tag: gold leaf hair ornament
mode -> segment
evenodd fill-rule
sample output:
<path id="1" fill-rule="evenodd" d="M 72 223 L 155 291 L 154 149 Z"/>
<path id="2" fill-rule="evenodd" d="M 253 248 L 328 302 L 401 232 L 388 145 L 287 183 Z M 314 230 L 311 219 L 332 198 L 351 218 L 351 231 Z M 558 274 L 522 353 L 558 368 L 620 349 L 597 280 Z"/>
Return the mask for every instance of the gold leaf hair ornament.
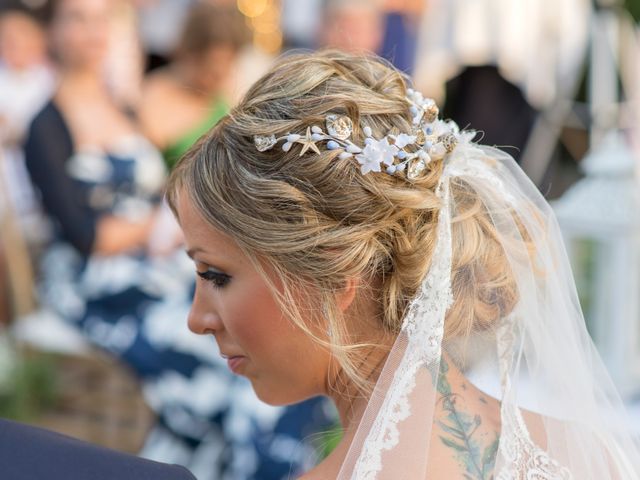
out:
<path id="1" fill-rule="evenodd" d="M 408 180 L 415 180 L 425 173 L 430 162 L 442 159 L 461 143 L 469 143 L 476 135 L 475 131 L 461 131 L 455 122 L 438 119 L 439 110 L 433 99 L 425 98 L 417 91 L 408 89 L 406 99 L 410 105 L 409 109 L 412 119 L 413 129 L 410 133 L 389 134 L 379 139 L 374 137 L 370 126 L 364 126 L 365 146 L 355 144 L 351 139 L 353 132 L 353 122 L 347 115 L 330 114 L 325 117 L 325 129 L 315 125 L 307 128 L 305 134 L 291 133 L 278 137 L 274 135 L 264 136 L 258 135 L 254 136 L 254 143 L 258 151 L 263 152 L 269 150 L 283 140 L 282 150 L 287 152 L 296 144 L 301 144 L 300 157 L 310 150 L 318 154 L 322 153 L 318 144 L 329 150 L 343 150 L 339 155 L 340 160 L 354 157 L 360 166 L 362 175 L 371 172 L 385 172 L 391 175 L 405 175 Z"/>

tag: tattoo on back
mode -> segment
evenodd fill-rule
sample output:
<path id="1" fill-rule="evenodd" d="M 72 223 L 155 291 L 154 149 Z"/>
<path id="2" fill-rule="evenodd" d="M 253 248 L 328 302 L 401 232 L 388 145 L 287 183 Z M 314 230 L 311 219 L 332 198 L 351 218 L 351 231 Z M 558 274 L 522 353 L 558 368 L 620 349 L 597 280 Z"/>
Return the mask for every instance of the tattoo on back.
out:
<path id="1" fill-rule="evenodd" d="M 457 396 L 452 390 L 446 375 L 449 367 L 443 358 L 441 362 L 437 388 L 442 397 L 442 402 L 445 413 L 445 418 L 436 422 L 446 434 L 439 436 L 444 445 L 454 451 L 457 460 L 466 471 L 463 478 L 467 480 L 492 480 L 495 461 L 499 444 L 499 434 L 486 446 L 487 440 L 476 432 L 482 423 L 481 415 L 472 415 L 459 410 L 456 404 Z"/>

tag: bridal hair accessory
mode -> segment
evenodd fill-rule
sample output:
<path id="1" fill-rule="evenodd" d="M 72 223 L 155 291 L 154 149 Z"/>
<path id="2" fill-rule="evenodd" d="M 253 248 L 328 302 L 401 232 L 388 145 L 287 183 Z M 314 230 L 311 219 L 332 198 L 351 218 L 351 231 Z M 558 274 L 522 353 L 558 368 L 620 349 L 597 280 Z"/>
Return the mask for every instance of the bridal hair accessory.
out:
<path id="1" fill-rule="evenodd" d="M 379 139 L 374 137 L 370 126 L 364 126 L 365 146 L 355 144 L 351 139 L 354 130 L 352 121 L 347 115 L 330 114 L 325 117 L 325 130 L 316 125 L 307 128 L 305 134 L 291 133 L 278 137 L 274 135 L 266 136 L 256 135 L 253 140 L 257 150 L 261 152 L 270 150 L 283 140 L 282 150 L 288 152 L 294 144 L 302 145 L 299 155 L 303 155 L 310 150 L 318 154 L 322 153 L 317 142 L 324 142 L 327 150 L 343 150 L 339 155 L 340 160 L 355 157 L 359 164 L 362 174 L 383 171 L 391 175 L 406 175 L 407 179 L 414 180 L 426 173 L 428 165 L 435 160 L 440 160 L 453 151 L 459 143 L 468 143 L 476 136 L 474 131 L 461 132 L 455 122 L 438 119 L 439 110 L 434 100 L 423 96 L 420 92 L 408 88 L 406 98 L 410 105 L 409 109 L 412 119 L 412 131 L 407 133 L 389 134 Z"/>

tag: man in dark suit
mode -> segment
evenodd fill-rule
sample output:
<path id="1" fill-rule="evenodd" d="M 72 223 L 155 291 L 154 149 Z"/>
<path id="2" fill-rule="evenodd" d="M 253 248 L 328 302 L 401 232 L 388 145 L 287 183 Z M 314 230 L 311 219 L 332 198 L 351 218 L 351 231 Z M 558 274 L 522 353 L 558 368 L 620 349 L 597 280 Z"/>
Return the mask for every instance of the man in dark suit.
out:
<path id="1" fill-rule="evenodd" d="M 0 479 L 6 480 L 196 480 L 187 469 L 179 466 L 163 464 L 118 452 L 87 443 L 49 431 L 10 421 L 0 419 Z"/>

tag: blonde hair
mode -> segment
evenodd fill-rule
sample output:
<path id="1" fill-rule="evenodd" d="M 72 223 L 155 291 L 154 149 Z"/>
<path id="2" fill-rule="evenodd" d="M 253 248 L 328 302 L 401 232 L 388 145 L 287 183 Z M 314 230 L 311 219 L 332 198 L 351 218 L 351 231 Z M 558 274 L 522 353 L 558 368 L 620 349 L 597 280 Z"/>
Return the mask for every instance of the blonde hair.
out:
<path id="1" fill-rule="evenodd" d="M 398 71 L 377 57 L 364 57 L 333 51 L 285 56 L 251 88 L 239 105 L 185 155 L 172 174 L 167 195 L 172 206 L 179 189 L 185 191 L 208 223 L 230 236 L 257 264 L 268 263 L 284 285 L 278 297 L 294 323 L 331 349 L 345 375 L 361 387 L 367 383 L 358 369 L 363 344 L 355 342 L 336 303 L 336 295 L 351 277 L 364 279 L 359 294 L 376 300 L 378 333 L 397 335 L 405 312 L 429 268 L 436 239 L 436 225 L 440 203 L 435 191 L 443 168 L 442 161 L 431 162 L 428 173 L 414 182 L 382 173 L 362 175 L 354 159 L 339 159 L 337 151 L 322 149 L 320 155 L 308 152 L 302 156 L 296 146 L 285 152 L 278 148 L 259 153 L 253 142 L 254 135 L 282 135 L 288 132 L 302 132 L 314 125 L 322 125 L 327 113 L 347 114 L 354 122 L 354 143 L 364 144 L 363 124 L 371 127 L 376 138 L 395 132 L 411 132 L 411 116 L 406 95 L 409 81 Z M 462 181 L 453 182 L 457 208 L 453 229 L 454 241 L 452 280 L 455 300 L 446 320 L 445 337 L 460 337 L 474 328 L 486 328 L 509 307 L 501 301 L 516 296 L 500 246 L 492 237 L 490 220 L 479 201 Z M 327 330 L 328 340 L 315 332 Z M 304 292 L 304 305 L 296 293 Z"/>

